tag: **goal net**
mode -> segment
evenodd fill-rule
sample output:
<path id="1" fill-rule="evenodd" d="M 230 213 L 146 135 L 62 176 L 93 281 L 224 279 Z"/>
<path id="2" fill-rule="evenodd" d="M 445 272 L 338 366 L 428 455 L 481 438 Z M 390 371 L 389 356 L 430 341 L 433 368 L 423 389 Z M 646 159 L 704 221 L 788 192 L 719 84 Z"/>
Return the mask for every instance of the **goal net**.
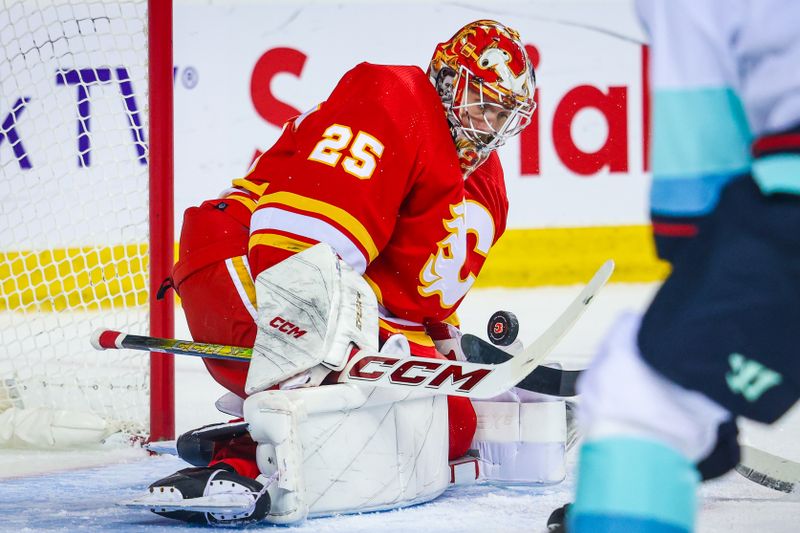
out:
<path id="1" fill-rule="evenodd" d="M 91 332 L 101 327 L 141 333 L 150 332 L 151 180 L 148 163 L 153 149 L 148 128 L 149 64 L 148 47 L 148 4 L 146 0 L 0 0 L 0 206 L 0 442 L 0 446 L 57 446 L 98 439 L 119 430 L 135 436 L 150 434 L 150 355 L 126 350 L 95 352 L 88 343 Z M 88 431 L 72 433 L 73 425 Z"/>

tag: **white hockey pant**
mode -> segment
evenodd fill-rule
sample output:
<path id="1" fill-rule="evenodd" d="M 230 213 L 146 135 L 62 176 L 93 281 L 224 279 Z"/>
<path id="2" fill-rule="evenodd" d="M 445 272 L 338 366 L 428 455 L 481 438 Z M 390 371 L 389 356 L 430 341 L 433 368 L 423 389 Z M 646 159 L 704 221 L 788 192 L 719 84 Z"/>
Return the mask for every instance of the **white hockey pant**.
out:
<path id="1" fill-rule="evenodd" d="M 639 353 L 636 341 L 641 317 L 627 313 L 617 321 L 606 338 L 596 358 L 578 381 L 578 391 L 582 397 L 579 412 L 579 422 L 585 428 L 587 440 L 618 436 L 626 436 L 659 441 L 675 449 L 694 462 L 706 457 L 715 446 L 718 425 L 731 417 L 729 412 L 702 394 L 685 389 L 660 375 L 644 362 Z"/>

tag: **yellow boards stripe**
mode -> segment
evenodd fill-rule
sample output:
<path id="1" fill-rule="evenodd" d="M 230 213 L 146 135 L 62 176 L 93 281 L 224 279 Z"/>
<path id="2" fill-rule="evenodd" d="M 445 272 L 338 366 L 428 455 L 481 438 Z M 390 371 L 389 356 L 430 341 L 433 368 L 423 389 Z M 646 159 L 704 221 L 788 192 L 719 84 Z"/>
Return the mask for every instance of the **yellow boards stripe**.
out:
<path id="1" fill-rule="evenodd" d="M 649 226 L 634 226 L 532 229 L 509 229 L 491 252 L 475 287 L 528 287 L 584 283 L 607 258 L 615 259 L 617 266 L 611 282 L 650 282 L 663 280 L 669 270 L 668 264 L 656 259 Z M 33 311 L 59 311 L 67 309 L 92 310 L 112 307 L 146 305 L 148 289 L 148 248 L 146 244 L 67 248 L 50 251 L 24 251 L 0 252 L 0 310 Z"/>
<path id="2" fill-rule="evenodd" d="M 35 311 L 90 310 L 114 307 L 132 307 L 146 304 L 148 300 L 148 257 L 146 244 L 72 248 L 40 251 L 0 252 L 0 310 Z"/>
<path id="3" fill-rule="evenodd" d="M 650 282 L 663 280 L 669 272 L 669 265 L 657 258 L 649 225 L 626 226 L 530 229 L 508 229 L 490 252 L 487 261 L 476 282 L 476 287 L 526 287 L 573 284 L 586 282 L 605 260 L 612 259 L 616 262 L 616 268 L 610 282 Z"/>

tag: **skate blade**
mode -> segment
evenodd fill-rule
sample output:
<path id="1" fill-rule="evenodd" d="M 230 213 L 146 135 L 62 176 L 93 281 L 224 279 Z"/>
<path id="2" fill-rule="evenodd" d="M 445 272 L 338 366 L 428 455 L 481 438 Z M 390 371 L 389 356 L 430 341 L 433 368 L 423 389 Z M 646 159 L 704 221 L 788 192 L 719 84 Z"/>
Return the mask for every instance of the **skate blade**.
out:
<path id="1" fill-rule="evenodd" d="M 183 499 L 179 493 L 150 493 L 136 499 L 120 502 L 119 505 L 131 508 L 146 509 L 159 512 L 188 511 L 230 514 L 244 513 L 250 510 L 253 505 L 253 497 L 242 494 L 218 494 L 197 498 Z"/>

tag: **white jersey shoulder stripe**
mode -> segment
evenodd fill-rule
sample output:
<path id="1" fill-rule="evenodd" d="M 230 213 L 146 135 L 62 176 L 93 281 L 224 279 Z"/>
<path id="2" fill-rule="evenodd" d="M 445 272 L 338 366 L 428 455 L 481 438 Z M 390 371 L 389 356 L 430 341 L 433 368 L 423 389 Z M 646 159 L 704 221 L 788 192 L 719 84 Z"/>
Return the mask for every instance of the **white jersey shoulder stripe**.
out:
<path id="1" fill-rule="evenodd" d="M 323 220 L 274 207 L 268 207 L 256 210 L 251 219 L 251 235 L 260 230 L 276 230 L 286 232 L 329 244 L 350 266 L 360 274 L 365 272 L 368 259 L 352 240 L 337 228 Z"/>

